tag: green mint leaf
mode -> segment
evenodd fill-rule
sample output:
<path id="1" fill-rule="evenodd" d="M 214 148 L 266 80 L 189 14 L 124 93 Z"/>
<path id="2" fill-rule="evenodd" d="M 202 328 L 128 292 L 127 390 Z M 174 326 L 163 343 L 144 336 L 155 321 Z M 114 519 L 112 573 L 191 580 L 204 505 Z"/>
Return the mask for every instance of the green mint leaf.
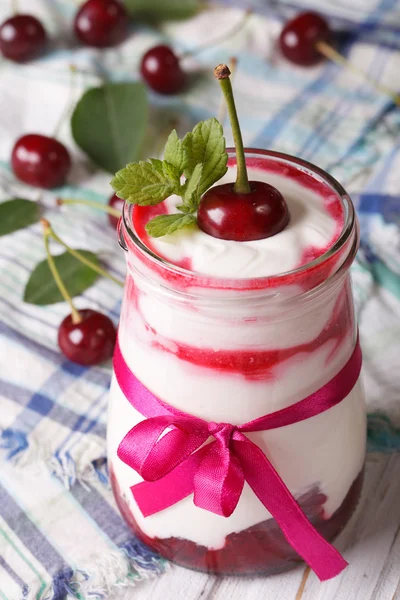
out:
<path id="1" fill-rule="evenodd" d="M 24 228 L 39 221 L 40 217 L 40 205 L 36 202 L 20 198 L 16 198 L 0 203 L 0 236 L 6 235 Z"/>
<path id="2" fill-rule="evenodd" d="M 164 175 L 169 179 L 175 183 L 177 188 L 180 188 L 180 178 L 181 174 L 177 168 L 172 164 L 165 160 L 163 161 L 162 162 L 162 167 Z"/>
<path id="3" fill-rule="evenodd" d="M 196 222 L 195 216 L 188 214 L 173 213 L 175 214 L 159 215 L 147 223 L 146 228 L 147 233 L 152 237 L 158 238 L 168 234 L 171 234 L 178 230 L 186 227 Z"/>
<path id="4" fill-rule="evenodd" d="M 201 197 L 199 190 L 202 177 L 203 168 L 203 164 L 199 163 L 194 169 L 191 176 L 187 181 L 185 185 L 184 198 L 184 206 L 188 208 L 190 212 L 195 212 L 199 205 Z"/>
<path id="5" fill-rule="evenodd" d="M 161 202 L 177 190 L 177 183 L 166 176 L 163 167 L 163 162 L 157 159 L 151 159 L 147 162 L 141 161 L 138 163 L 130 163 L 123 169 L 117 172 L 110 184 L 116 192 L 117 196 L 129 202 L 143 206 L 157 204 Z"/>
<path id="6" fill-rule="evenodd" d="M 37 264 L 30 276 L 25 288 L 24 295 L 24 301 L 31 304 L 40 305 L 47 305 L 65 301 L 64 300 L 55 282 L 46 259 Z M 82 293 L 88 288 L 95 283 L 99 276 L 95 271 L 83 264 L 67 252 L 53 257 L 57 268 L 71 296 L 73 297 Z M 100 266 L 97 256 L 91 252 L 84 250 L 79 250 L 80 253 L 88 259 Z"/>
<path id="7" fill-rule="evenodd" d="M 179 176 L 181 176 L 183 172 L 184 166 L 184 161 L 183 142 L 178 137 L 176 130 L 174 129 L 170 134 L 167 141 L 164 151 L 164 160 L 174 166 L 179 173 Z"/>
<path id="8" fill-rule="evenodd" d="M 201 163 L 203 167 L 199 189 L 200 196 L 227 172 L 227 166 L 228 156 L 226 152 L 226 145 L 222 127 L 216 118 L 212 118 L 205 121 L 200 122 L 194 127 L 193 131 L 187 134 L 183 140 L 183 147 L 185 159 L 184 173 L 186 178 L 190 179 L 197 165 Z"/>

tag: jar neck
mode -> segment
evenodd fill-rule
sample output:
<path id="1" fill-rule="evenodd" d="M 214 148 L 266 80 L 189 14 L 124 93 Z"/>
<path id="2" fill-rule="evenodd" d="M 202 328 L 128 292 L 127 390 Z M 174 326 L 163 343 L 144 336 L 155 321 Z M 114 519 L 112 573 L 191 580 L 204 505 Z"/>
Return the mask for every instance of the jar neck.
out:
<path id="1" fill-rule="evenodd" d="M 288 272 L 265 277 L 242 279 L 216 277 L 188 270 L 170 262 L 158 255 L 142 241 L 133 224 L 135 207 L 125 204 L 120 231 L 121 244 L 128 252 L 127 260 L 130 272 L 147 280 L 173 294 L 193 295 L 209 298 L 211 294 L 216 299 L 221 298 L 224 302 L 231 296 L 240 295 L 242 301 L 249 296 L 259 298 L 270 299 L 278 296 L 288 298 L 296 297 L 300 298 L 318 288 L 348 269 L 355 256 L 359 244 L 358 227 L 351 201 L 343 188 L 331 177 L 313 165 L 284 154 L 259 150 L 246 149 L 246 160 L 250 164 L 267 163 L 272 171 L 284 171 L 287 177 L 305 177 L 307 185 L 317 187 L 327 194 L 334 195 L 341 202 L 344 218 L 343 228 L 337 239 L 328 250 L 314 260 L 300 267 Z M 229 149 L 229 160 L 231 164 L 235 161 L 235 152 Z"/>

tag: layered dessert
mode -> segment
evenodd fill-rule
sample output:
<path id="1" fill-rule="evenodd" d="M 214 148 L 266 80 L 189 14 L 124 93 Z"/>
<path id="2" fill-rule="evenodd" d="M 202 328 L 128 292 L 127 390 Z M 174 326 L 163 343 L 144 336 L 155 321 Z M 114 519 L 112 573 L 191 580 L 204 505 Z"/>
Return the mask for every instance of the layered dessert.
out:
<path id="1" fill-rule="evenodd" d="M 250 150 L 244 153 L 249 181 L 263 182 L 280 191 L 286 203 L 280 230 L 272 235 L 241 241 L 212 236 L 195 222 L 159 237 L 149 235 L 148 223 L 157 216 L 178 214 L 182 198 L 172 193 L 161 203 L 143 206 L 130 204 L 125 206 L 120 234 L 127 251 L 127 275 L 119 332 L 121 355 L 136 378 L 161 401 L 206 421 L 239 425 L 292 405 L 324 386 L 342 369 L 354 351 L 357 335 L 348 269 L 358 246 L 358 232 L 351 203 L 340 185 L 314 166 L 278 153 Z M 193 494 L 161 512 L 144 518 L 134 499 L 130 488 L 143 479 L 118 457 L 118 447 L 127 433 L 144 418 L 128 401 L 114 377 L 110 397 L 108 440 L 109 465 L 116 499 L 124 517 L 140 539 L 167 558 L 187 567 L 223 574 L 270 573 L 286 569 L 301 560 L 285 538 L 276 521 L 246 483 L 232 516 L 223 517 L 193 505 Z M 362 386 L 359 380 L 345 399 L 332 408 L 312 418 L 277 429 L 246 434 L 267 456 L 312 524 L 329 541 L 345 526 L 357 503 L 361 487 L 365 450 L 365 410 Z M 238 176 L 237 154 L 229 152 L 226 172 L 217 185 L 233 184 Z M 216 202 L 206 216 L 217 227 L 232 226 Z"/>

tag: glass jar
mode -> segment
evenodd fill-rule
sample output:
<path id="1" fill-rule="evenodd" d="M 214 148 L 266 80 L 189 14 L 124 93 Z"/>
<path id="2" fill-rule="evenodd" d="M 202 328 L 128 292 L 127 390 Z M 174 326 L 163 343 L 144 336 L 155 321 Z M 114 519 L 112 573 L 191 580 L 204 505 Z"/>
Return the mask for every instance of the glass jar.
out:
<path id="1" fill-rule="evenodd" d="M 330 176 L 313 165 L 287 155 L 259 150 L 246 149 L 247 165 L 294 178 L 326 199 L 340 201 L 344 216 L 343 228 L 336 242 L 323 255 L 288 273 L 256 279 L 219 279 L 191 272 L 170 263 L 151 252 L 139 239 L 132 224 L 132 206 L 125 205 L 120 233 L 121 242 L 127 251 L 127 275 L 119 331 L 119 341 L 122 354 L 131 371 L 156 397 L 180 410 L 208 421 L 241 424 L 294 404 L 322 387 L 340 371 L 352 355 L 357 337 L 349 270 L 358 247 L 358 226 L 351 201 L 343 188 Z M 191 496 L 145 519 L 134 501 L 129 488 L 143 479 L 117 457 L 118 445 L 131 428 L 144 418 L 126 399 L 114 377 L 111 387 L 108 432 L 108 454 L 113 490 L 121 512 L 137 536 L 164 557 L 183 566 L 218 574 L 266 574 L 288 569 L 301 560 L 288 543 L 275 520 L 246 483 L 236 509 L 229 518 L 195 507 Z M 348 396 L 336 406 L 314 417 L 278 429 L 247 434 L 265 453 L 315 528 L 329 541 L 336 537 L 349 519 L 358 501 L 362 484 L 366 436 L 365 406 L 362 385 L 359 379 Z M 234 152 L 230 151 L 230 165 L 235 162 Z"/>

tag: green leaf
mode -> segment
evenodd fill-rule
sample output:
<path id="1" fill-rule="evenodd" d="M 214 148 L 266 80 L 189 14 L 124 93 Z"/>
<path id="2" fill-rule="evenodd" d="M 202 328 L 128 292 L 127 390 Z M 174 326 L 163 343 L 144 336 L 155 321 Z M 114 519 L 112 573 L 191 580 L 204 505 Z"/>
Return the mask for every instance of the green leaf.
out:
<path id="1" fill-rule="evenodd" d="M 163 162 L 162 160 L 162 167 L 164 175 L 169 179 L 175 183 L 177 188 L 180 187 L 180 174 L 179 172 L 174 165 L 164 160 Z"/>
<path id="2" fill-rule="evenodd" d="M 97 88 L 91 89 L 84 93 L 77 105 L 72 116 L 71 124 L 73 137 L 78 146 L 91 158 L 96 165 L 113 174 L 128 162 L 138 160 L 144 139 L 148 116 L 147 94 L 143 83 L 109 83 Z"/>
<path id="3" fill-rule="evenodd" d="M 177 170 L 180 176 L 182 175 L 184 167 L 184 163 L 183 142 L 178 137 L 176 130 L 174 129 L 169 136 L 165 147 L 164 154 L 164 160 L 173 165 Z"/>
<path id="4" fill-rule="evenodd" d="M 111 183 L 111 185 L 119 197 L 129 202 L 143 206 L 157 204 L 164 200 L 176 190 L 176 183 L 166 176 L 163 169 L 163 162 L 157 159 L 150 159 L 150 161 L 141 161 L 137 163 L 128 164 L 125 168 L 117 172 Z"/>
<path id="5" fill-rule="evenodd" d="M 153 21 L 160 21 L 172 19 L 182 19 L 190 17 L 198 11 L 200 7 L 200 0 L 123 0 L 127 10 L 133 17 Z"/>
<path id="6" fill-rule="evenodd" d="M 191 176 L 188 180 L 185 188 L 184 199 L 184 205 L 189 208 L 191 212 L 195 212 L 199 205 L 201 196 L 199 192 L 199 187 L 201 182 L 203 169 L 203 165 L 199 162 L 194 169 Z"/>
<path id="7" fill-rule="evenodd" d="M 39 221 L 40 217 L 40 205 L 36 202 L 20 198 L 16 198 L 0 203 L 0 236 L 3 236 L 24 228 Z"/>
<path id="8" fill-rule="evenodd" d="M 221 124 L 214 117 L 205 121 L 200 122 L 194 127 L 193 131 L 187 134 L 183 140 L 183 146 L 185 157 L 185 164 L 184 173 L 187 178 L 191 177 L 196 167 L 200 162 L 203 166 L 202 174 L 198 193 L 202 194 L 217 181 L 227 172 L 227 166 L 228 156 L 226 152 L 226 145 Z"/>
<path id="9" fill-rule="evenodd" d="M 46 305 L 64 301 L 60 293 L 49 268 L 47 260 L 45 259 L 36 265 L 26 285 L 24 293 L 24 301 L 31 304 L 40 305 Z M 62 279 L 68 291 L 72 297 L 80 294 L 92 285 L 97 279 L 99 275 L 91 269 L 66 252 L 60 255 L 54 256 L 54 261 Z M 95 254 L 84 250 L 78 251 L 97 265 L 99 265 L 99 261 Z"/>
<path id="10" fill-rule="evenodd" d="M 175 213 L 177 214 L 159 215 L 147 223 L 146 228 L 147 233 L 152 237 L 161 237 L 165 235 L 174 233 L 176 231 L 186 227 L 195 223 L 196 219 L 193 215 L 183 214 Z"/>

